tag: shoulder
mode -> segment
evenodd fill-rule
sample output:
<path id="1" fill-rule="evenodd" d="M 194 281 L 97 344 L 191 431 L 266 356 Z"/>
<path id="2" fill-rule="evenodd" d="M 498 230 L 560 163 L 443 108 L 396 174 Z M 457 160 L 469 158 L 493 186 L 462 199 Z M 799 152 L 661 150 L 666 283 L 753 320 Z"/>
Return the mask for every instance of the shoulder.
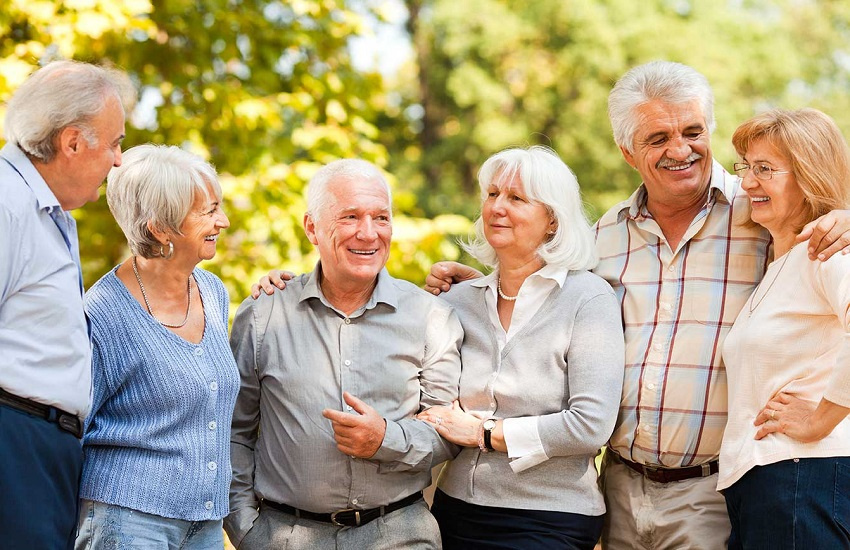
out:
<path id="1" fill-rule="evenodd" d="M 123 285 L 115 274 L 115 267 L 105 274 L 89 288 L 84 297 L 85 308 L 89 315 L 101 308 L 116 309 L 116 298 L 122 290 L 116 285 Z"/>
<path id="2" fill-rule="evenodd" d="M 4 218 L 15 223 L 23 222 L 29 217 L 35 218 L 38 206 L 35 195 L 20 175 L 10 167 L 0 158 L 0 212 Z"/>
<path id="3" fill-rule="evenodd" d="M 587 270 L 577 270 L 569 272 L 566 280 L 565 285 L 570 285 L 574 291 L 591 297 L 602 294 L 614 296 L 614 291 L 608 282 L 603 278 Z"/>
<path id="4" fill-rule="evenodd" d="M 223 283 L 219 277 L 208 271 L 197 266 L 193 271 L 193 274 L 199 286 L 203 289 L 211 289 L 219 296 L 224 298 L 229 302 L 229 295 Z"/>
<path id="5" fill-rule="evenodd" d="M 421 309 L 423 308 L 450 311 L 451 308 L 446 301 L 437 297 L 422 289 L 410 282 L 402 279 L 399 279 L 389 276 L 388 281 L 398 296 L 400 307 Z"/>

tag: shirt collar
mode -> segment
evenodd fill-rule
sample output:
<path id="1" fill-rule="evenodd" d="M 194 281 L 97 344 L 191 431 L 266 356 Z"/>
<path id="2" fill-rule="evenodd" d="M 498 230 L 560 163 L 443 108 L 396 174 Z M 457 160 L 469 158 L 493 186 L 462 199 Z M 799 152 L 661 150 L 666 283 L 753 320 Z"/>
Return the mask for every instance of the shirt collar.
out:
<path id="1" fill-rule="evenodd" d="M 528 278 L 537 277 L 554 280 L 559 287 L 563 287 L 567 277 L 568 271 L 551 265 L 545 265 L 541 269 L 531 274 Z M 495 293 L 499 274 L 498 269 L 485 276 L 471 281 L 470 285 L 474 287 L 481 287 L 479 288 L 491 287 Z"/>
<path id="2" fill-rule="evenodd" d="M 52 213 L 54 209 L 61 208 L 60 204 L 52 191 L 30 160 L 22 150 L 13 143 L 7 143 L 0 151 L 0 156 L 8 162 L 21 176 L 32 191 L 36 199 L 39 210 L 46 209 L 48 213 Z"/>
<path id="3" fill-rule="evenodd" d="M 618 214 L 618 222 L 622 222 L 625 218 L 639 221 L 648 218 L 652 217 L 646 208 L 647 194 L 645 184 L 642 183 L 629 198 L 620 204 L 620 210 Z M 731 196 L 727 195 L 727 172 L 717 161 L 713 161 L 709 189 L 706 199 L 706 206 L 709 206 L 718 200 L 727 204 L 731 203 L 734 196 L 734 191 Z"/>
<path id="4" fill-rule="evenodd" d="M 393 279 L 388 273 L 386 268 L 382 268 L 378 275 L 376 286 L 367 302 L 358 312 L 365 310 L 373 309 L 379 303 L 383 303 L 394 309 L 398 308 L 398 291 L 393 283 Z M 321 270 L 321 262 L 319 261 L 313 271 L 309 274 L 302 290 L 299 301 L 302 302 L 311 298 L 319 299 L 328 308 L 335 309 L 328 301 L 323 294 L 319 285 Z"/>

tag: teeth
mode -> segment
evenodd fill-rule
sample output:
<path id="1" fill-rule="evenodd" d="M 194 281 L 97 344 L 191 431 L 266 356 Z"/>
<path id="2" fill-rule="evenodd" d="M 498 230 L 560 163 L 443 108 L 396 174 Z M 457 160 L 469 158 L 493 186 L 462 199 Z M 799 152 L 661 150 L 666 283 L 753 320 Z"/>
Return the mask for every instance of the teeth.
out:
<path id="1" fill-rule="evenodd" d="M 770 200 L 769 197 L 754 197 L 750 199 L 753 202 L 766 202 Z"/>
<path id="2" fill-rule="evenodd" d="M 353 250 L 352 248 L 351 252 L 355 254 L 362 255 L 369 255 L 373 254 L 377 252 L 377 249 L 369 250 L 365 251 L 361 250 Z"/>
<path id="3" fill-rule="evenodd" d="M 205 237 L 205 241 L 216 241 L 218 236 L 219 235 L 213 235 Z"/>
<path id="4" fill-rule="evenodd" d="M 671 171 L 680 171 L 686 169 L 690 167 L 692 163 L 687 164 L 675 166 L 665 166 L 664 168 Z"/>

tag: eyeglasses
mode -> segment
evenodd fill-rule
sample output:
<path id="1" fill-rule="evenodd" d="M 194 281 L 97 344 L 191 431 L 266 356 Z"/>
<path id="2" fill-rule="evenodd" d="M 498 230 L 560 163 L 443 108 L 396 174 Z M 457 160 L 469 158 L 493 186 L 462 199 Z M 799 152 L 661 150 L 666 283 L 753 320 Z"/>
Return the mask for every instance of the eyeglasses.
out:
<path id="1" fill-rule="evenodd" d="M 788 171 L 774 169 L 764 164 L 752 166 L 746 163 L 735 163 L 733 166 L 733 170 L 737 173 L 739 177 L 744 177 L 747 171 L 751 170 L 757 179 L 764 181 L 771 180 L 774 174 L 788 174 L 792 172 Z"/>

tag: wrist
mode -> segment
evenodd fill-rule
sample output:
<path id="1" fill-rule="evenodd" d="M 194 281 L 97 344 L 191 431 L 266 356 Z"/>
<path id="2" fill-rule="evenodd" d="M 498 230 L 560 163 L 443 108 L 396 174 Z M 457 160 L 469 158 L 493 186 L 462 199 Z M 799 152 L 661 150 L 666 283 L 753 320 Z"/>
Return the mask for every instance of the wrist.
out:
<path id="1" fill-rule="evenodd" d="M 497 424 L 497 419 L 494 417 L 488 417 L 481 422 L 478 430 L 479 434 L 478 439 L 478 445 L 481 452 L 487 453 L 495 450 L 492 443 L 492 436 Z"/>

